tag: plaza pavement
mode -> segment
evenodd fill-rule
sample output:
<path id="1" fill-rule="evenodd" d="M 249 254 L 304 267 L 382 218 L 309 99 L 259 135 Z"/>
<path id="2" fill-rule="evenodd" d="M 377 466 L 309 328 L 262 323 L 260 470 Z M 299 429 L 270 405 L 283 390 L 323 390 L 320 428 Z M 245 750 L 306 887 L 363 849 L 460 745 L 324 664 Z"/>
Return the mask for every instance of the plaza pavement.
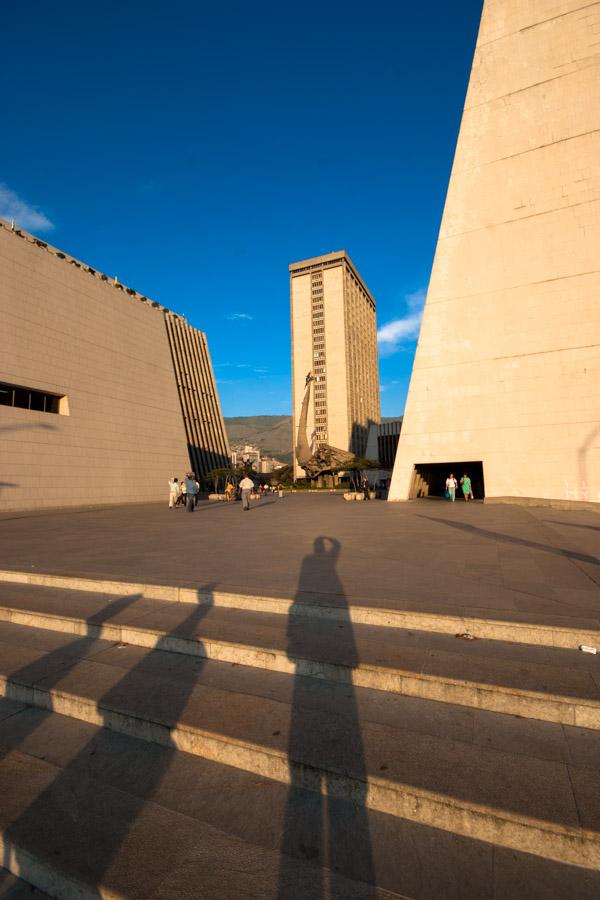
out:
<path id="1" fill-rule="evenodd" d="M 600 517 L 593 512 L 427 500 L 395 505 L 379 501 L 347 504 L 340 495 L 296 494 L 253 502 L 251 511 L 244 514 L 239 503 L 201 503 L 192 516 L 183 509 L 169 510 L 166 503 L 68 511 L 9 513 L 0 516 L 0 569 L 199 588 L 286 598 L 316 597 L 331 606 L 337 602 L 425 612 L 469 615 L 524 622 L 558 622 L 597 628 L 600 622 Z M 326 537 L 336 553 L 314 558 L 315 540 Z"/>
<path id="2" fill-rule="evenodd" d="M 577 651 L 582 639 L 600 645 L 599 518 L 591 513 L 423 500 L 407 504 L 345 503 L 339 495 L 296 495 L 256 502 L 248 514 L 237 504 L 202 504 L 193 515 L 159 505 L 0 515 L 0 850 L 5 866 L 51 896 L 177 898 L 201 896 L 207 900 L 383 900 L 571 898 L 594 900 L 600 895 L 600 683 L 598 656 Z M 456 640 L 467 627 L 480 640 Z"/>

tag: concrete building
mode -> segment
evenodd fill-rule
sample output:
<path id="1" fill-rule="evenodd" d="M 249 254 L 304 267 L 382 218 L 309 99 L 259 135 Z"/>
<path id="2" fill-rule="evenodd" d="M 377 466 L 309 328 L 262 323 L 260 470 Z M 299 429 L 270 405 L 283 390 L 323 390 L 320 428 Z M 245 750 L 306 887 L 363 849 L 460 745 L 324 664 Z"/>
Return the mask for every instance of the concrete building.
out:
<path id="1" fill-rule="evenodd" d="M 263 456 L 260 460 L 257 470 L 259 474 L 270 474 L 279 469 L 285 468 L 287 464 L 273 457 Z"/>
<path id="2" fill-rule="evenodd" d="M 380 411 L 375 301 L 345 250 L 294 263 L 289 266 L 291 310 L 293 411 L 293 442 L 296 443 L 298 422 L 308 372 L 314 375 L 313 390 L 308 419 L 308 432 L 314 447 L 324 443 L 365 456 L 369 423 L 379 421 Z M 295 477 L 303 476 L 304 472 L 294 463 Z"/>
<path id="3" fill-rule="evenodd" d="M 261 452 L 259 448 L 253 445 L 240 445 L 232 448 L 230 456 L 232 466 L 241 466 L 250 463 L 253 469 L 258 470 L 257 468 L 261 459 Z"/>
<path id="4" fill-rule="evenodd" d="M 2 463 L 0 509 L 11 509 L 123 503 L 166 499 L 168 478 L 193 469 L 198 476 L 227 462 L 229 451 L 205 336 L 179 316 L 32 235 L 0 221 L 0 456 Z"/>
<path id="5" fill-rule="evenodd" d="M 397 419 L 388 419 L 380 423 L 372 423 L 369 428 L 366 452 L 366 457 L 371 460 L 378 460 L 383 470 L 389 470 L 390 474 L 395 462 L 398 444 L 402 426 L 402 416 Z"/>
<path id="6" fill-rule="evenodd" d="M 477 494 L 489 500 L 566 504 L 600 503 L 600 4 L 563 0 L 485 0 L 477 45 L 435 257 L 397 455 L 390 499 L 403 500 L 421 493 L 440 493 L 449 469 L 470 471 Z"/>

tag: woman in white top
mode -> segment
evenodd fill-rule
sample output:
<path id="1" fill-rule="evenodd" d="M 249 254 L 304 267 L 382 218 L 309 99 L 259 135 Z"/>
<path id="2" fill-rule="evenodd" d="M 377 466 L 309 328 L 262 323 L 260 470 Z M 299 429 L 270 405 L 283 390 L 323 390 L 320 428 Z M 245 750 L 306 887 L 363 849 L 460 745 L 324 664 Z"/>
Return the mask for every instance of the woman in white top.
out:
<path id="1" fill-rule="evenodd" d="M 458 483 L 453 473 L 450 473 L 450 476 L 446 480 L 446 489 L 448 498 L 453 502 L 455 501 L 456 490 L 458 485 Z"/>

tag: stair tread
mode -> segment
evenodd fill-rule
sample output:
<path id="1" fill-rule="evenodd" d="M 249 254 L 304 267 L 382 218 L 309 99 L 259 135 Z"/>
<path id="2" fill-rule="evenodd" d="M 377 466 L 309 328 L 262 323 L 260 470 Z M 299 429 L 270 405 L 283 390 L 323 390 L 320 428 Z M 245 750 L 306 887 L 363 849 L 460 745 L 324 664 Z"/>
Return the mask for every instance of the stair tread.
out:
<path id="1" fill-rule="evenodd" d="M 76 589 L 86 590 L 92 582 L 97 587 L 108 585 L 128 593 L 140 589 L 154 596 L 181 591 L 188 592 L 193 597 L 199 592 L 215 591 L 285 603 L 292 601 L 299 605 L 337 607 L 357 606 L 368 609 L 428 616 L 446 616 L 515 621 L 525 625 L 546 625 L 559 628 L 585 628 L 600 632 L 596 587 L 588 583 L 584 588 L 570 586 L 551 591 L 558 596 L 551 599 L 542 593 L 524 591 L 525 597 L 516 595 L 514 590 L 489 581 L 473 580 L 460 580 L 460 590 L 448 593 L 446 584 L 423 585 L 432 573 L 422 568 L 417 589 L 403 588 L 403 579 L 380 570 L 375 583 L 361 586 L 351 581 L 344 589 L 337 578 L 333 589 L 328 590 L 323 578 L 293 583 L 287 571 L 283 580 L 270 571 L 268 579 L 264 579 L 264 565 L 252 564 L 262 572 L 258 579 L 246 569 L 229 568 L 217 582 L 207 578 L 206 583 L 188 576 L 185 570 L 143 576 L 149 580 L 141 583 L 139 569 L 131 573 L 123 571 L 115 575 L 114 558 L 108 571 L 92 563 L 73 575 L 73 567 L 56 566 L 47 559 L 42 572 L 40 565 L 35 569 L 1 569 L 0 577 L 3 583 L 13 583 L 30 578 L 43 585 L 58 579 Z M 149 569 L 144 558 L 144 570 Z"/>
<path id="2" fill-rule="evenodd" d="M 362 783 L 368 778 L 384 785 L 440 795 L 450 804 L 476 806 L 509 816 L 531 818 L 564 828 L 600 830 L 600 779 L 589 763 L 600 748 L 600 733 L 425 701 L 412 701 L 412 720 L 410 698 L 350 686 L 131 646 L 123 647 L 43 630 L 0 623 L 0 673 L 18 684 L 31 684 L 143 720 L 214 735 L 225 743 L 258 748 L 277 757 L 290 757 L 319 771 L 341 772 Z M 459 739 L 445 736 L 441 722 L 436 734 L 410 727 L 429 703 L 429 723 L 443 710 L 463 729 Z"/>
<path id="3" fill-rule="evenodd" d="M 49 895 L 37 889 L 30 884 L 13 874 L 5 868 L 0 867 L 0 896 L 1 900 L 50 900 Z"/>
<path id="4" fill-rule="evenodd" d="M 184 872 L 192 895 L 205 898 L 274 897 L 279 876 L 289 898 L 309 897 L 323 876 L 319 867 L 290 857 L 284 861 L 281 854 L 225 833 L 204 822 L 156 802 L 152 797 L 154 786 L 163 777 L 170 762 L 168 757 L 148 773 L 145 797 L 117 787 L 71 761 L 61 767 L 16 748 L 5 751 L 0 764 L 0 830 L 14 849 L 16 859 L 33 854 L 37 865 L 82 888 L 87 898 L 99 886 L 111 896 L 151 899 L 181 895 L 173 887 Z M 332 873 L 328 875 L 333 898 L 357 900 L 399 896 Z M 77 756 L 87 753 L 84 747 Z"/>
<path id="5" fill-rule="evenodd" d="M 161 636 L 167 635 L 189 641 L 225 643 L 246 646 L 295 658 L 351 668 L 369 668 L 384 672 L 398 672 L 460 682 L 470 682 L 508 690 L 577 699 L 589 704 L 600 704 L 600 657 L 571 650 L 488 639 L 464 641 L 447 634 L 323 620 L 318 620 L 219 607 L 147 600 L 134 596 L 114 599 L 106 595 L 49 588 L 33 588 L 22 585 L 1 585 L 0 607 L 18 609 L 23 612 L 68 617 L 82 622 L 129 627 Z"/>
<path id="6" fill-rule="evenodd" d="M 342 898 L 432 897 L 461 898 L 532 896 L 540 897 L 573 896 L 586 900 L 599 896 L 600 873 L 537 858 L 367 810 L 360 817 L 349 802 L 330 798 L 327 809 L 313 794 L 265 778 L 40 709 L 13 709 L 0 732 L 0 833 L 71 879 L 108 887 L 130 897 L 202 896 L 208 898 L 303 898 L 317 895 L 324 864 L 339 869 L 339 875 L 326 874 Z M 366 867 L 372 869 L 381 888 L 378 893 L 353 879 Z M 0 715 L 6 716 L 6 700 L 0 700 Z M 128 865 L 134 853 L 136 865 Z"/>

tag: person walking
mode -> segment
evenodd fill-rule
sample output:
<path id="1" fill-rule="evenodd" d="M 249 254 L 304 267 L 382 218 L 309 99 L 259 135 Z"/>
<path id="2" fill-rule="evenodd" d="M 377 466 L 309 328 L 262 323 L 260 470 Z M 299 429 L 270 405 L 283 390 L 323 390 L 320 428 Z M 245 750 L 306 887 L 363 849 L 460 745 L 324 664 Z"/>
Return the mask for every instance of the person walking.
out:
<path id="1" fill-rule="evenodd" d="M 370 500 L 370 484 L 367 476 L 363 476 L 362 487 L 364 498 L 364 500 Z"/>
<path id="2" fill-rule="evenodd" d="M 193 512 L 195 507 L 196 499 L 198 491 L 198 484 L 195 479 L 194 473 L 187 473 L 184 483 L 187 500 L 187 508 L 189 512 Z"/>
<path id="3" fill-rule="evenodd" d="M 253 481 L 246 475 L 240 482 L 239 486 L 241 491 L 242 505 L 242 509 L 247 512 L 250 508 L 250 495 L 254 487 Z"/>
<path id="4" fill-rule="evenodd" d="M 467 503 L 472 497 L 472 491 L 471 480 L 467 473 L 464 473 L 460 481 L 464 499 Z"/>
<path id="5" fill-rule="evenodd" d="M 449 477 L 446 480 L 446 490 L 448 499 L 452 502 L 455 502 L 456 491 L 458 483 L 453 473 L 450 473 Z"/>
<path id="6" fill-rule="evenodd" d="M 176 507 L 179 494 L 179 485 L 177 477 L 174 477 L 168 482 L 169 486 L 169 509 Z"/>
<path id="7" fill-rule="evenodd" d="M 233 500 L 234 492 L 235 491 L 234 486 L 231 482 L 227 482 L 225 490 L 226 501 L 229 502 Z"/>

